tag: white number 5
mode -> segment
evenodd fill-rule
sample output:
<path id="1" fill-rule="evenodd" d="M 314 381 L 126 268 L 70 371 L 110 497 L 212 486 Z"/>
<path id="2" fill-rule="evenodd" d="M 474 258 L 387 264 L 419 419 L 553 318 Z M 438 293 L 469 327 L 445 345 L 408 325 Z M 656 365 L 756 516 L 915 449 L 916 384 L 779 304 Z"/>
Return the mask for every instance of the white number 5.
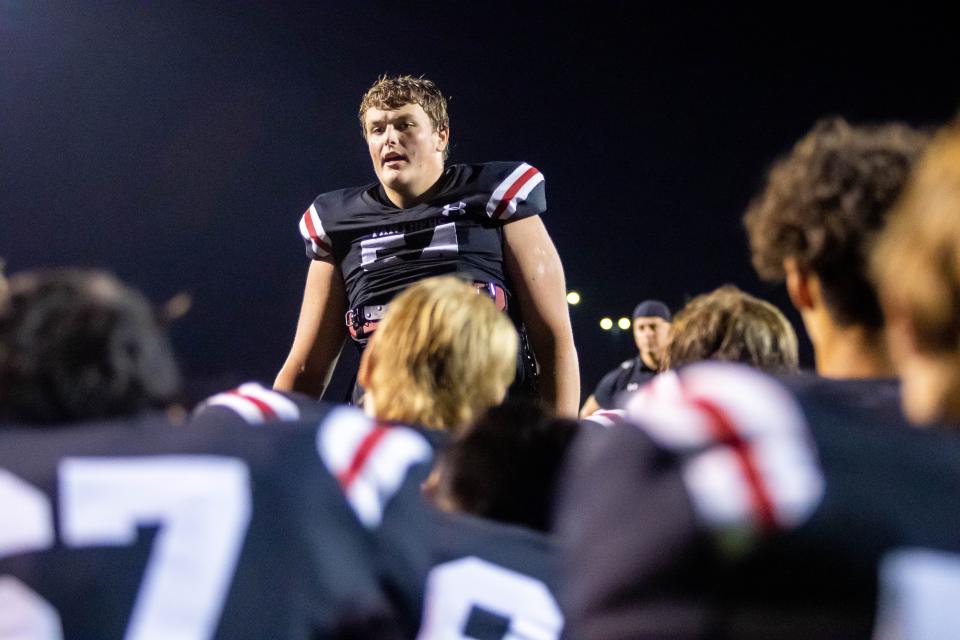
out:
<path id="1" fill-rule="evenodd" d="M 251 511 L 248 469 L 241 460 L 215 456 L 158 456 L 134 458 L 65 458 L 59 469 L 60 512 L 62 540 L 67 547 L 123 546 L 135 543 L 139 526 L 160 526 L 124 636 L 126 640 L 151 640 L 176 637 L 185 640 L 204 640 L 214 633 L 249 522 Z M 30 528 L 20 527 L 19 539 L 0 541 L 0 557 L 27 550 L 47 548 L 52 544 L 51 520 L 43 516 L 49 509 L 45 496 L 8 473 L 0 473 L 0 496 L 13 496 L 22 509 L 11 517 L 29 515 Z M 5 516 L 0 516 L 0 531 L 6 525 Z M 7 613 L 0 609 L 0 620 Z"/>

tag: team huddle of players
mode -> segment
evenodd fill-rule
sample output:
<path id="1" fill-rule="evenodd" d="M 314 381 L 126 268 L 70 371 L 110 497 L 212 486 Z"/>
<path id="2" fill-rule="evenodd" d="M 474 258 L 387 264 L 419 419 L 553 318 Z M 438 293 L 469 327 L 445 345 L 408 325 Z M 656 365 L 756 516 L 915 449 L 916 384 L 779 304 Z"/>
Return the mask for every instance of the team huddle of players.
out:
<path id="1" fill-rule="evenodd" d="M 175 407 L 180 379 L 162 318 L 143 296 L 104 273 L 73 270 L 24 272 L 0 284 L 0 638 L 584 638 L 946 638 L 960 636 L 960 442 L 955 429 L 960 412 L 960 124 L 931 135 L 900 124 L 855 127 L 838 118 L 820 122 L 777 163 L 744 217 L 754 264 L 763 277 L 783 280 L 815 349 L 816 373 L 797 373 L 797 336 L 778 309 L 729 285 L 693 299 L 674 316 L 654 301 L 639 305 L 634 319 L 640 355 L 605 378 L 574 421 L 579 389 L 559 259 L 539 218 L 546 208 L 543 175 L 523 162 L 444 166 L 449 135 L 445 101 L 430 81 L 405 77 L 380 79 L 365 97 L 360 116 L 378 183 L 319 196 L 300 220 L 311 264 L 295 344 L 272 389 L 252 382 L 213 396 L 185 415 Z M 321 391 L 348 335 L 362 352 L 355 395 L 363 407 L 315 401 Z"/>

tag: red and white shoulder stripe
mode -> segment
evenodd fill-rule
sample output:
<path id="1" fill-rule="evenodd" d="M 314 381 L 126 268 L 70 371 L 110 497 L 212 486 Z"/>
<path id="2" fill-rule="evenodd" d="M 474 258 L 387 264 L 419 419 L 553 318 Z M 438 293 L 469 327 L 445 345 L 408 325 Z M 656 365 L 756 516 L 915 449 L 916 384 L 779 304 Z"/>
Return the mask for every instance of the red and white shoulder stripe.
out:
<path id="1" fill-rule="evenodd" d="M 202 404 L 197 410 L 215 406 L 224 407 L 239 415 L 247 422 L 251 424 L 261 424 L 266 422 L 283 421 L 295 421 L 300 419 L 300 410 L 296 403 L 282 394 L 257 383 L 252 382 L 241 385 L 235 389 L 214 395 Z"/>
<path id="2" fill-rule="evenodd" d="M 314 259 L 323 259 L 329 257 L 332 253 L 332 249 L 330 239 L 326 234 L 319 216 L 314 204 L 311 204 L 301 218 L 299 225 L 300 232 L 306 245 L 308 255 Z"/>
<path id="3" fill-rule="evenodd" d="M 626 411 L 622 409 L 601 409 L 584 418 L 584 420 L 592 422 L 608 428 L 625 421 L 626 419 Z"/>
<path id="4" fill-rule="evenodd" d="M 319 428 L 317 446 L 321 458 L 340 484 L 348 501 L 362 523 L 369 528 L 376 528 L 380 523 L 387 504 L 399 489 L 411 467 L 432 457 L 432 449 L 422 436 L 407 428 L 380 424 L 356 409 L 342 407 L 333 411 Z"/>
<path id="5" fill-rule="evenodd" d="M 711 362 L 691 366 L 674 375 L 673 381 L 645 387 L 645 392 L 634 397 L 628 405 L 628 416 L 662 446 L 677 453 L 681 459 L 683 478 L 698 516 L 707 527 L 718 532 L 739 531 L 767 531 L 795 528 L 807 520 L 822 500 L 825 482 L 804 417 L 794 398 L 774 380 L 752 369 L 742 366 Z"/>
<path id="6" fill-rule="evenodd" d="M 526 163 L 522 163 L 501 182 L 494 190 L 486 206 L 486 212 L 492 219 L 508 219 L 516 213 L 519 203 L 525 201 L 533 189 L 544 181 L 544 177 L 537 169 Z"/>

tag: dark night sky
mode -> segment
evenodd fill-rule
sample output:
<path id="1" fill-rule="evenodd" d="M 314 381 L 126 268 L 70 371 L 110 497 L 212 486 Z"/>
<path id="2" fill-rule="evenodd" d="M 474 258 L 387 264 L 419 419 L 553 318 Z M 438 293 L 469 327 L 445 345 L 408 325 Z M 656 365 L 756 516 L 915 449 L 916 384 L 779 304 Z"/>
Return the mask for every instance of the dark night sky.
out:
<path id="1" fill-rule="evenodd" d="M 547 176 L 547 225 L 564 260 L 569 286 L 583 292 L 585 302 L 572 310 L 586 394 L 602 373 L 633 352 L 628 334 L 604 334 L 596 324 L 601 315 L 627 315 L 639 298 L 659 297 L 676 307 L 690 296 L 731 281 L 788 309 L 782 287 L 758 282 L 750 267 L 740 216 L 770 162 L 824 114 L 841 114 L 855 121 L 902 119 L 917 124 L 943 123 L 960 105 L 954 22 L 918 8 L 870 9 L 871 16 L 841 16 L 832 11 L 643 8 L 639 3 L 483 3 L 133 2 L 0 0 L 0 251 L 10 270 L 73 264 L 109 268 L 159 302 L 182 290 L 192 293 L 195 305 L 173 334 L 187 372 L 212 389 L 249 378 L 272 380 L 292 339 L 307 264 L 295 224 L 316 193 L 373 180 L 355 114 L 363 90 L 380 72 L 427 74 L 451 97 L 452 161 L 526 160 Z"/>

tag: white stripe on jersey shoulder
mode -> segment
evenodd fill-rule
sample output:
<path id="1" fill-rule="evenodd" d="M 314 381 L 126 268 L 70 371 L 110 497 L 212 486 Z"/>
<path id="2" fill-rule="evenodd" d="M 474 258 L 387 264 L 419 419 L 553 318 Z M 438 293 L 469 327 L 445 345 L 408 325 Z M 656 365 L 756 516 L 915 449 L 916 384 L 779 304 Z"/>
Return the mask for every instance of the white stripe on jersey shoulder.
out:
<path id="1" fill-rule="evenodd" d="M 323 225 L 317 210 L 315 204 L 311 204 L 301 217 L 299 224 L 300 233 L 306 245 L 309 254 L 315 259 L 327 258 L 332 254 L 330 240 L 324 229 Z"/>
<path id="2" fill-rule="evenodd" d="M 359 519 L 365 526 L 372 529 L 380 524 L 387 504 L 399 489 L 412 465 L 431 460 L 432 450 L 426 439 L 411 429 L 399 426 L 381 426 L 357 409 L 341 407 L 334 410 L 320 426 L 317 436 L 317 447 L 321 458 L 328 469 L 339 481 L 349 503 Z"/>
<path id="3" fill-rule="evenodd" d="M 583 419 L 600 425 L 607 428 L 611 427 L 625 420 L 626 418 L 626 410 L 622 409 L 601 409 Z"/>
<path id="4" fill-rule="evenodd" d="M 700 412 L 686 402 L 677 373 L 672 369 L 654 377 L 630 396 L 625 405 L 627 416 L 631 421 L 639 426 L 662 447 L 674 451 L 696 450 L 711 442 L 712 435 Z"/>
<path id="5" fill-rule="evenodd" d="M 251 424 L 260 424 L 273 421 L 297 421 L 300 417 L 300 410 L 296 403 L 282 394 L 255 382 L 249 382 L 241 385 L 235 389 L 217 394 L 202 404 L 201 408 L 216 406 L 224 407 L 238 414 L 247 422 Z"/>
<path id="6" fill-rule="evenodd" d="M 544 181 L 544 177 L 538 170 L 527 163 L 521 163 L 495 188 L 486 206 L 486 215 L 499 219 L 506 219 L 512 217 L 516 212 L 519 203 L 525 201 L 533 189 Z"/>

